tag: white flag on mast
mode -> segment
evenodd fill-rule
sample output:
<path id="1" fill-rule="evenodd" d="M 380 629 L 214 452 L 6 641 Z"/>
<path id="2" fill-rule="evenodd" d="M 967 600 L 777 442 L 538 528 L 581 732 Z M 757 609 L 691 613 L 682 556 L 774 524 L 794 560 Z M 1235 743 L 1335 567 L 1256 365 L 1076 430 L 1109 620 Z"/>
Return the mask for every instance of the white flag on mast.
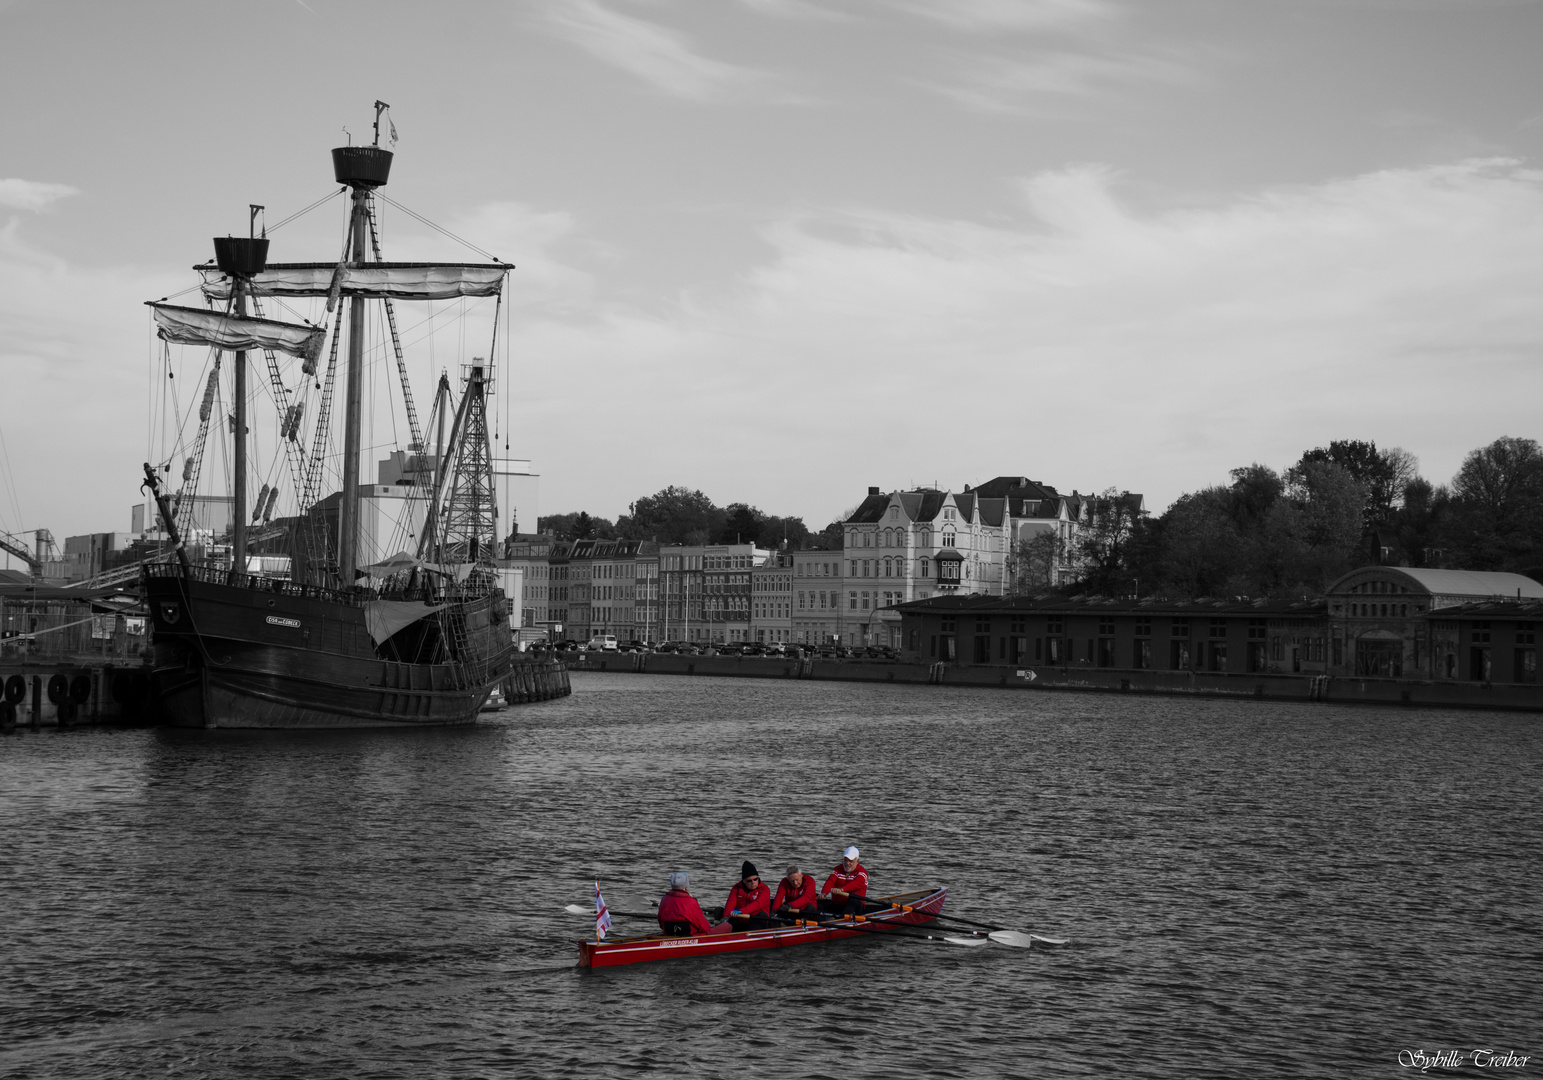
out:
<path id="1" fill-rule="evenodd" d="M 598 880 L 595 880 L 596 939 L 603 939 L 612 926 L 611 916 L 603 898 Z"/>

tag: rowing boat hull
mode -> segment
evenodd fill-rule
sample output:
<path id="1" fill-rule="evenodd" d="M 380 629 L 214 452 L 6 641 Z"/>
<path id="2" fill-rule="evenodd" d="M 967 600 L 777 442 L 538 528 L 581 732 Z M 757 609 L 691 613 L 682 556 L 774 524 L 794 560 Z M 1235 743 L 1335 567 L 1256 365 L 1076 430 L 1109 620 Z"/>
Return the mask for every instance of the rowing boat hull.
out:
<path id="1" fill-rule="evenodd" d="M 946 887 L 873 899 L 911 908 L 874 913 L 861 923 L 828 924 L 814 927 L 796 926 L 718 935 L 683 937 L 647 936 L 616 938 L 606 941 L 579 942 L 579 966 L 595 968 L 618 966 L 661 960 L 675 960 L 754 950 L 811 944 L 883 932 L 864 928 L 875 924 L 906 925 L 926 924 L 941 914 L 946 898 Z"/>

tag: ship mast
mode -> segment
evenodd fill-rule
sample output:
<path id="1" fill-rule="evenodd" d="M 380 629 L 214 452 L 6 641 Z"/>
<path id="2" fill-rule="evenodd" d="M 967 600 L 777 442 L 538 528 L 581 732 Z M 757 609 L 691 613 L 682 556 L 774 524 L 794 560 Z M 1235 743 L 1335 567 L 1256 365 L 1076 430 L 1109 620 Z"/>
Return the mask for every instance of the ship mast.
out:
<path id="1" fill-rule="evenodd" d="M 234 351 L 233 475 L 231 583 L 244 581 L 247 568 L 247 518 L 248 506 L 246 349 Z M 249 238 L 215 237 L 214 242 L 217 266 L 231 277 L 234 315 L 239 319 L 245 319 L 252 278 L 266 267 L 268 239 L 256 237 L 255 220 L 264 207 L 253 203 L 249 208 Z"/>
<path id="2" fill-rule="evenodd" d="M 351 589 L 355 586 L 358 561 L 360 495 L 359 478 L 362 431 L 362 385 L 365 311 L 363 295 L 349 296 L 349 336 L 345 382 L 344 448 L 341 503 L 339 517 L 339 575 L 341 588 Z M 375 143 L 371 146 L 335 148 L 332 152 L 336 181 L 351 188 L 352 204 L 350 228 L 351 245 L 346 262 L 351 269 L 364 266 L 370 218 L 369 200 L 374 189 L 386 184 L 393 154 L 379 147 L 379 117 L 388 105 L 376 100 Z"/>

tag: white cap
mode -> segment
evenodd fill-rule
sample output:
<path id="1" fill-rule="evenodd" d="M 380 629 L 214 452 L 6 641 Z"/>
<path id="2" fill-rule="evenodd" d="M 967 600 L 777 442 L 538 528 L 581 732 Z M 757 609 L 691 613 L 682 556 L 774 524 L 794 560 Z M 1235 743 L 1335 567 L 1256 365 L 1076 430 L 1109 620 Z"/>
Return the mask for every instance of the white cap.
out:
<path id="1" fill-rule="evenodd" d="M 857 859 L 859 856 L 859 849 L 855 846 L 848 846 L 844 852 L 844 857 L 848 859 Z"/>

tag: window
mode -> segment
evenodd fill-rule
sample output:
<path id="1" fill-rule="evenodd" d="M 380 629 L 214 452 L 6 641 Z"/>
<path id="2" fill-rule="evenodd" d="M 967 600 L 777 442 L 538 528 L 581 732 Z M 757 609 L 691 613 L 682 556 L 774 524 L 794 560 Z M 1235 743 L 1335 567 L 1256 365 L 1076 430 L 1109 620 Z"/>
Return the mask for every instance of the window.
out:
<path id="1" fill-rule="evenodd" d="M 945 548 L 953 548 L 956 546 L 955 539 L 955 532 L 944 530 L 942 543 Z"/>
<path id="2" fill-rule="evenodd" d="M 1181 639 L 1177 637 L 1170 641 L 1170 669 L 1175 670 L 1188 670 L 1191 665 L 1189 644 L 1187 638 Z"/>
<path id="3" fill-rule="evenodd" d="M 1225 639 L 1227 635 L 1227 623 L 1225 618 L 1215 617 L 1210 619 L 1209 632 L 1209 637 L 1213 639 Z"/>
<path id="4" fill-rule="evenodd" d="M 1152 665 L 1151 660 L 1151 640 L 1144 638 L 1137 638 L 1133 643 L 1133 667 L 1137 669 L 1150 669 Z"/>
<path id="5" fill-rule="evenodd" d="M 857 597 L 858 595 L 856 591 L 851 591 L 849 595 L 849 606 L 850 610 L 857 610 Z"/>
<path id="6" fill-rule="evenodd" d="M 930 577 L 930 571 L 929 560 L 926 558 L 919 559 L 919 576 L 925 579 Z"/>
<path id="7" fill-rule="evenodd" d="M 1190 633 L 1188 618 L 1173 618 L 1171 625 L 1171 636 L 1175 638 L 1188 638 Z"/>
<path id="8" fill-rule="evenodd" d="M 1113 615 L 1099 615 L 1098 632 L 1100 636 L 1113 636 L 1115 631 Z"/>
<path id="9" fill-rule="evenodd" d="M 1264 640 L 1267 635 L 1267 620 L 1263 619 L 1248 619 L 1248 625 L 1247 636 L 1250 641 L 1259 640 Z"/>
<path id="10" fill-rule="evenodd" d="M 1137 616 L 1134 621 L 1133 632 L 1134 636 L 1139 637 L 1150 637 L 1152 633 L 1151 620 L 1151 616 Z"/>

